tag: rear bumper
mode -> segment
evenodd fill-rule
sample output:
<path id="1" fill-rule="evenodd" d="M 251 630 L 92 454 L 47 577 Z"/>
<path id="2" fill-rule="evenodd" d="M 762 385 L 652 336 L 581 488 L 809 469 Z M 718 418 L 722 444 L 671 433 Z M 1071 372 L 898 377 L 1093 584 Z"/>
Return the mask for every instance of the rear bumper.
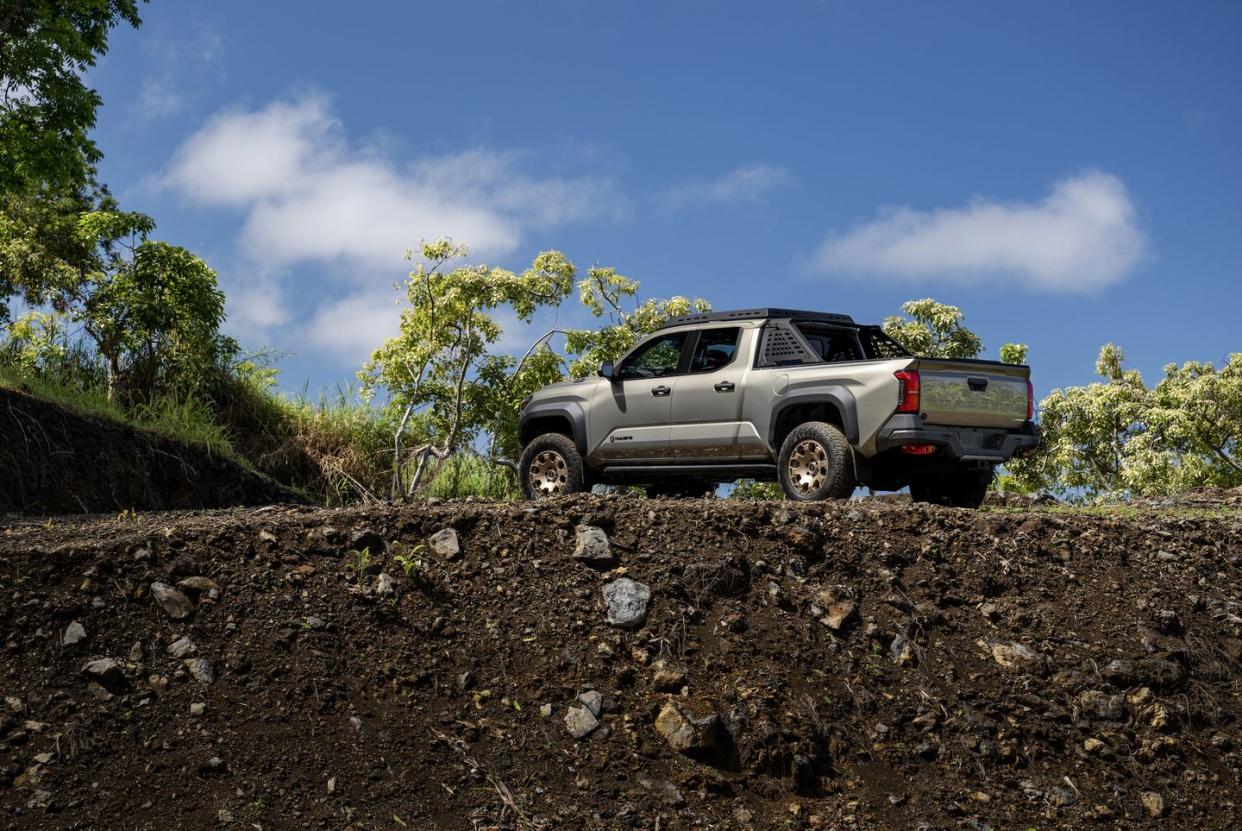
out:
<path id="1" fill-rule="evenodd" d="M 931 444 L 937 447 L 937 456 L 955 460 L 999 464 L 1036 447 L 1039 442 L 1037 427 L 1028 421 L 1020 431 L 1010 432 L 924 425 L 918 414 L 892 416 L 877 435 L 876 446 L 878 453 L 894 449 L 906 444 Z"/>

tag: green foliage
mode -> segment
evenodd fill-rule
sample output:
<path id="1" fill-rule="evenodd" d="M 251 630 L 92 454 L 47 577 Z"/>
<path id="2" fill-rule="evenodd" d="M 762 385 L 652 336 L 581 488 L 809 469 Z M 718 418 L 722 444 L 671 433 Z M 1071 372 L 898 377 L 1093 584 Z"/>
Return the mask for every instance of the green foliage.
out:
<path id="1" fill-rule="evenodd" d="M 977 335 L 963 326 L 964 315 L 958 307 L 942 304 L 930 298 L 903 302 L 902 312 L 909 317 L 891 316 L 885 319 L 882 325 L 884 332 L 915 355 L 936 358 L 976 358 L 983 352 L 983 344 Z"/>
<path id="2" fill-rule="evenodd" d="M 730 499 L 763 500 L 782 500 L 786 498 L 784 493 L 779 484 L 773 481 L 760 482 L 752 479 L 742 479 L 737 482 L 728 497 Z"/>
<path id="3" fill-rule="evenodd" d="M 87 184 L 101 155 L 87 134 L 94 125 L 100 97 L 83 83 L 83 74 L 106 52 L 108 35 L 118 24 L 140 25 L 137 0 L 16 0 L 4 3 L 0 18 L 0 194 L 34 193 L 48 186 L 54 191 L 75 191 Z"/>
<path id="4" fill-rule="evenodd" d="M 1008 364 L 1019 365 L 1024 365 L 1027 361 L 1029 349 L 1026 344 L 1006 343 L 1000 347 L 999 354 L 1001 362 Z"/>
<path id="5" fill-rule="evenodd" d="M 426 496 L 442 498 L 458 498 L 470 496 L 499 500 L 516 500 L 519 496 L 516 480 L 512 472 L 506 467 L 497 465 L 474 453 L 460 453 L 449 457 L 439 464 L 423 492 Z"/>
<path id="6" fill-rule="evenodd" d="M 100 250 L 100 265 L 75 292 L 73 315 L 93 341 L 108 369 L 108 396 L 114 396 L 118 387 L 132 386 L 140 376 L 145 387 L 193 389 L 205 382 L 205 371 L 216 366 L 223 355 L 237 350 L 235 345 L 217 335 L 224 318 L 224 296 L 217 286 L 215 273 L 207 264 L 184 248 L 145 239 L 155 225 L 145 214 L 94 210 L 79 219 L 79 234 Z"/>
<path id="7" fill-rule="evenodd" d="M 678 295 L 668 299 L 648 299 L 626 312 L 625 305 L 636 298 L 639 287 L 638 282 L 617 273 L 614 268 L 597 268 L 589 270 L 586 278 L 578 283 L 578 293 L 581 303 L 598 319 L 608 321 L 601 328 L 593 330 L 574 330 L 566 333 L 566 349 L 572 357 L 569 367 L 571 377 L 584 377 L 596 373 L 603 363 L 617 360 L 646 335 L 654 331 L 668 319 L 693 312 L 710 311 L 710 304 L 702 298 L 689 299 Z"/>
<path id="8" fill-rule="evenodd" d="M 1043 489 L 1071 498 L 1089 498 L 1112 494 L 1165 495 L 1205 486 L 1232 487 L 1242 483 L 1242 458 L 1238 442 L 1242 439 L 1242 353 L 1235 353 L 1219 371 L 1211 364 L 1193 362 L 1165 367 L 1165 377 L 1150 390 L 1136 370 L 1125 369 L 1123 351 L 1112 343 L 1103 347 L 1095 367 L 1103 382 L 1055 390 L 1040 403 L 1041 450 L 1031 459 L 1013 461 L 1008 465 L 1016 488 Z"/>
<path id="9" fill-rule="evenodd" d="M 98 267 L 98 256 L 94 245 L 79 233 L 79 217 L 94 207 L 93 200 L 82 192 L 65 195 L 44 192 L 35 195 L 9 194 L 0 196 L 0 325 L 9 319 L 8 298 L 17 295 L 29 306 L 48 304 L 64 312 L 71 293 L 83 282 L 90 271 Z"/>
<path id="10" fill-rule="evenodd" d="M 423 562 L 420 556 L 419 556 L 425 547 L 421 542 L 411 547 L 405 551 L 394 555 L 392 560 L 401 568 L 404 575 L 408 577 L 416 571 L 420 570 L 423 566 Z"/>
<path id="11" fill-rule="evenodd" d="M 372 558 L 368 547 L 362 548 L 364 549 L 351 551 L 347 557 L 345 568 L 352 573 L 355 579 L 360 579 L 367 571 L 371 567 Z"/>

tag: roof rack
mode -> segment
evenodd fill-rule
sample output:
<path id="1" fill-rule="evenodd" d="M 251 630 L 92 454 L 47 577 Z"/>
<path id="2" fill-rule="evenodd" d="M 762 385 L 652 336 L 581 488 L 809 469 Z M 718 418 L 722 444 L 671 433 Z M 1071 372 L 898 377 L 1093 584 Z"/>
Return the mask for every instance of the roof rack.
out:
<path id="1" fill-rule="evenodd" d="M 854 321 L 849 315 L 813 311 L 776 308 L 755 308 L 749 309 L 703 312 L 679 316 L 670 319 L 660 326 L 660 329 L 676 326 L 702 323 L 762 319 L 784 318 L 835 323 L 846 325 L 854 325 Z"/>

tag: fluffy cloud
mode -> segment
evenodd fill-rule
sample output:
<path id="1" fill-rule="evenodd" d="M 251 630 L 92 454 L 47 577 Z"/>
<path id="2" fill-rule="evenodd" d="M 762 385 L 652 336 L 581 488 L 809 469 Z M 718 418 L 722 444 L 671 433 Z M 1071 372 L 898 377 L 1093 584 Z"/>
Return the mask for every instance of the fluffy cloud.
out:
<path id="1" fill-rule="evenodd" d="M 762 163 L 738 167 L 713 180 L 683 184 L 665 191 L 659 196 L 659 200 L 666 209 L 674 209 L 694 204 L 721 205 L 735 204 L 757 200 L 773 190 L 786 185 L 792 181 L 792 176 L 788 168 Z"/>
<path id="2" fill-rule="evenodd" d="M 237 243 L 245 285 L 229 286 L 231 322 L 253 342 L 278 326 L 308 349 L 328 354 L 346 364 L 358 364 L 385 337 L 395 334 L 398 316 L 393 286 L 408 269 L 404 253 L 420 240 L 446 236 L 468 243 L 472 254 L 485 259 L 514 253 L 525 234 L 623 212 L 624 200 L 610 181 L 596 178 L 535 177 L 522 171 L 523 154 L 480 150 L 399 161 L 383 149 L 351 142 L 326 97 L 309 92 L 256 109 L 234 109 L 217 113 L 179 147 L 157 183 L 199 205 L 238 211 L 242 218 Z M 297 280 L 300 297 L 292 297 L 290 286 Z M 330 282 L 322 287 L 308 283 L 322 277 Z M 305 266 L 321 266 L 308 274 Z"/>
<path id="3" fill-rule="evenodd" d="M 447 236 L 469 243 L 473 252 L 492 257 L 514 251 L 526 230 L 555 227 L 612 213 L 621 201 L 609 182 L 590 178 L 534 178 L 519 171 L 517 154 L 473 151 L 455 155 L 426 157 L 403 165 L 375 149 L 350 145 L 326 98 L 311 93 L 254 110 L 220 112 L 180 147 L 164 177 L 165 184 L 201 204 L 242 208 L 246 214 L 240 238 L 244 252 L 254 261 L 273 268 L 314 261 L 341 261 L 375 267 L 400 265 L 404 252 L 420 239 Z"/>
<path id="4" fill-rule="evenodd" d="M 870 276 L 896 280 L 932 280 L 964 283 L 1000 280 L 1049 291 L 1089 292 L 1120 282 L 1139 261 L 1148 245 L 1137 223 L 1135 207 L 1121 179 L 1099 171 L 1089 171 L 1057 181 L 1046 198 L 1034 203 L 1004 202 L 979 197 L 960 207 L 921 211 L 905 207 L 882 210 L 875 219 L 842 232 L 831 233 L 812 258 L 811 271 L 828 276 Z"/>

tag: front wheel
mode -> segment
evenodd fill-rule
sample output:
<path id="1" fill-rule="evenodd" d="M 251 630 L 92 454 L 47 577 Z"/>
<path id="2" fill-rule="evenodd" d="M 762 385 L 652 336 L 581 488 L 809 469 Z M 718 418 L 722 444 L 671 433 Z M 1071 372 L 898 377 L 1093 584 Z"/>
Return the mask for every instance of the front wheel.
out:
<path id="1" fill-rule="evenodd" d="M 795 427 L 783 441 L 778 462 L 778 479 L 783 490 L 789 498 L 800 501 L 849 498 L 856 486 L 856 475 L 852 448 L 845 436 L 836 426 L 822 422 L 807 422 Z"/>
<path id="2" fill-rule="evenodd" d="M 582 457 L 571 438 L 560 434 L 551 433 L 538 436 L 525 446 L 518 464 L 518 482 L 522 495 L 528 499 L 540 499 L 580 492 L 586 490 Z"/>
<path id="3" fill-rule="evenodd" d="M 976 509 L 982 505 L 994 473 L 990 470 L 984 473 L 969 471 L 915 480 L 909 484 L 912 501 L 934 504 L 943 506 Z"/>

